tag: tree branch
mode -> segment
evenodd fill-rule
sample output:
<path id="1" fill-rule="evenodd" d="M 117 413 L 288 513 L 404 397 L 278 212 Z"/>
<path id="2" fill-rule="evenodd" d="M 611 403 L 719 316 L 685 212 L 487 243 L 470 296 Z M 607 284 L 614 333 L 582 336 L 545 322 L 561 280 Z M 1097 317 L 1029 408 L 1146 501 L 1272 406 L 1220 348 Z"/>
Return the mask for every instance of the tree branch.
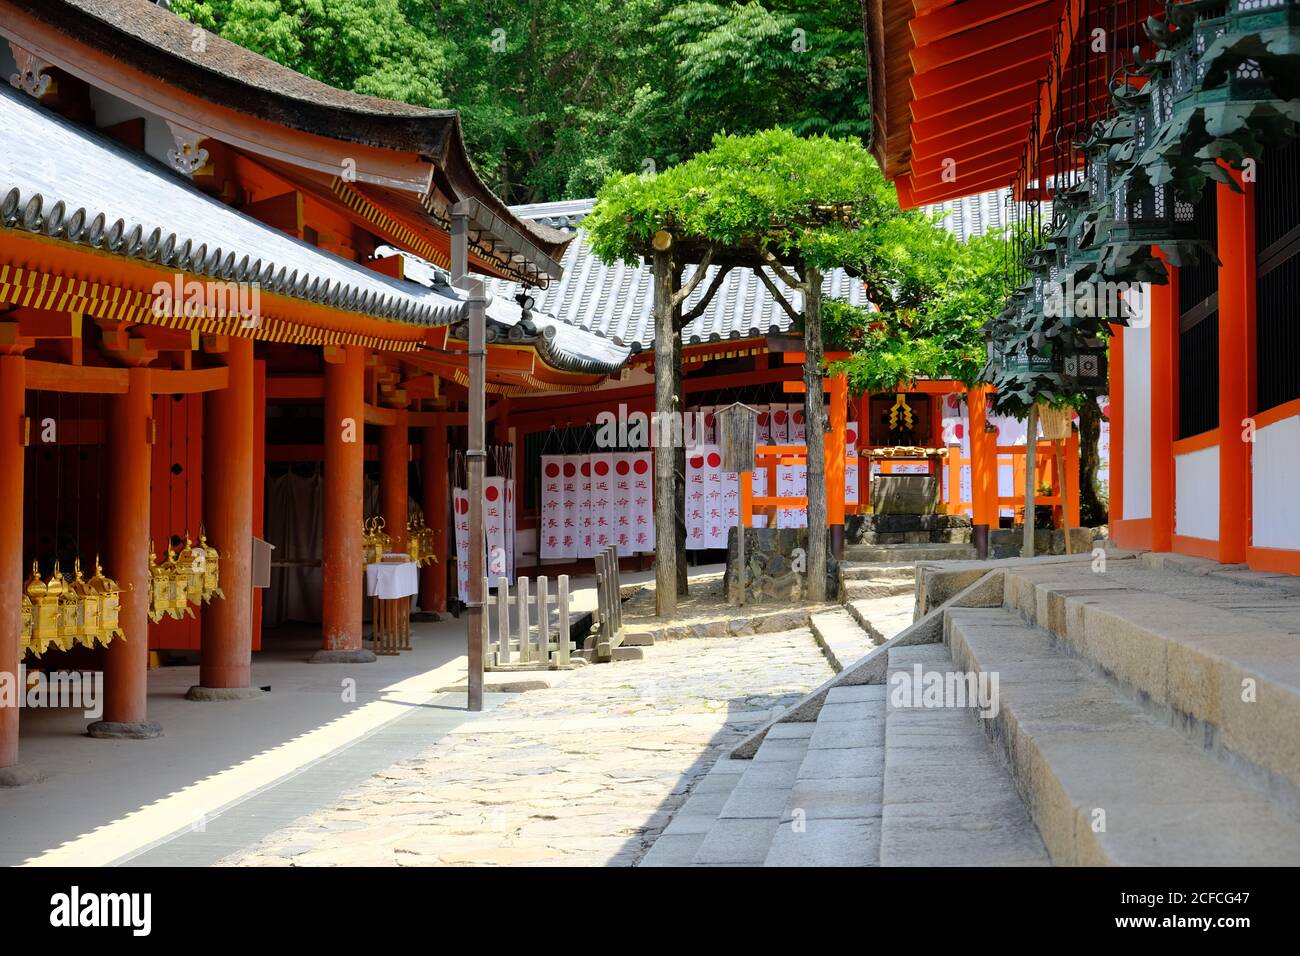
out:
<path id="1" fill-rule="evenodd" d="M 794 310 L 783 294 L 761 267 L 754 270 L 757 275 L 777 302 L 794 322 L 799 322 L 800 314 Z"/>
<path id="2" fill-rule="evenodd" d="M 694 291 L 706 274 L 714 256 L 715 247 L 710 246 L 706 251 L 690 280 L 675 293 L 670 301 L 670 308 L 677 309 Z"/>
<path id="3" fill-rule="evenodd" d="M 682 315 L 682 324 L 687 323 L 702 315 L 732 268 L 731 264 L 721 266 L 704 295 L 692 309 Z"/>
<path id="4" fill-rule="evenodd" d="M 801 280 L 782 265 L 770 251 L 762 250 L 762 256 L 764 261 L 773 272 L 784 283 L 792 288 L 801 288 L 803 284 Z"/>

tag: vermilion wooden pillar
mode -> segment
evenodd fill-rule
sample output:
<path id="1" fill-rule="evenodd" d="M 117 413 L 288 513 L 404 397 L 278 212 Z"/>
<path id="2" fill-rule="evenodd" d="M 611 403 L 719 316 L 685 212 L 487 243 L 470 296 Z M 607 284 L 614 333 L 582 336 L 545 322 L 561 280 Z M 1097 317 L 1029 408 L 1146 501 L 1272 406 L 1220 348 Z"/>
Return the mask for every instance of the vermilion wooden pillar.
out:
<path id="1" fill-rule="evenodd" d="M 409 446 L 407 413 L 403 410 L 397 410 L 393 424 L 382 428 L 379 452 L 381 473 L 380 486 L 380 511 L 385 523 L 385 531 L 391 538 L 391 551 L 404 552 L 407 546 Z"/>
<path id="2" fill-rule="evenodd" d="M 422 453 L 424 480 L 422 505 L 426 522 L 432 530 L 434 551 L 437 561 L 422 568 L 422 607 L 424 611 L 445 612 L 447 607 L 447 574 L 448 470 L 446 429 L 438 427 L 424 428 Z"/>
<path id="3" fill-rule="evenodd" d="M 1172 550 L 1175 498 L 1173 443 L 1177 426 L 1176 372 L 1178 329 L 1177 315 L 1178 291 L 1178 270 L 1166 263 L 1170 276 L 1168 285 L 1151 285 L 1150 372 L 1151 548 L 1159 553 Z"/>
<path id="4" fill-rule="evenodd" d="M 348 663 L 375 661 L 374 652 L 363 649 L 362 636 L 363 569 L 362 538 L 364 474 L 364 389 L 365 351 L 357 345 L 325 350 L 323 568 L 322 649 L 314 656 L 313 661 Z"/>
<path id="5" fill-rule="evenodd" d="M 233 699 L 261 694 L 250 687 L 253 618 L 252 551 L 254 488 L 254 363 L 252 339 L 230 337 L 226 356 L 228 387 L 204 395 L 203 460 L 203 518 L 209 543 L 219 551 L 220 584 L 225 598 L 215 598 L 201 611 L 200 683 L 187 694 L 191 700 Z"/>
<path id="6" fill-rule="evenodd" d="M 7 693 L 0 691 L 0 785 L 19 782 L 15 775 L 19 748 L 19 695 L 24 691 L 18 677 L 21 658 L 21 608 L 24 576 L 23 531 L 25 361 L 21 355 L 2 355 L 0 359 L 0 487 L 5 491 L 0 496 L 0 680 L 8 683 Z"/>
<path id="7" fill-rule="evenodd" d="M 1124 330 L 1122 326 L 1112 324 L 1110 328 L 1111 336 L 1109 340 L 1109 386 L 1108 390 L 1110 443 L 1109 456 L 1109 511 L 1108 518 L 1113 529 L 1124 518 L 1123 501 L 1124 400 Z"/>
<path id="8" fill-rule="evenodd" d="M 997 525 L 996 493 L 997 489 L 997 453 L 993 437 L 987 433 L 987 389 L 981 385 L 969 390 L 967 395 L 968 419 L 970 433 L 972 500 L 974 542 L 981 558 L 987 557 L 989 530 Z"/>
<path id="9" fill-rule="evenodd" d="M 112 395 L 108 402 L 106 439 L 108 502 L 104 565 L 106 574 L 115 579 L 121 589 L 120 625 L 125 639 L 112 641 L 105 650 L 105 700 L 102 720 L 91 725 L 86 731 L 93 737 L 153 738 L 161 734 L 161 725 L 147 719 L 148 634 L 150 515 L 150 478 L 152 437 L 150 371 L 143 367 L 129 368 L 127 393 Z"/>
<path id="10" fill-rule="evenodd" d="M 1252 499 L 1251 475 L 1253 430 L 1246 429 L 1254 409 L 1253 364 L 1255 353 L 1255 243 L 1253 183 L 1241 183 L 1240 173 L 1232 172 L 1243 192 L 1236 192 L 1226 184 L 1217 185 L 1219 276 L 1219 506 L 1219 561 L 1225 563 L 1245 563 L 1251 536 Z"/>

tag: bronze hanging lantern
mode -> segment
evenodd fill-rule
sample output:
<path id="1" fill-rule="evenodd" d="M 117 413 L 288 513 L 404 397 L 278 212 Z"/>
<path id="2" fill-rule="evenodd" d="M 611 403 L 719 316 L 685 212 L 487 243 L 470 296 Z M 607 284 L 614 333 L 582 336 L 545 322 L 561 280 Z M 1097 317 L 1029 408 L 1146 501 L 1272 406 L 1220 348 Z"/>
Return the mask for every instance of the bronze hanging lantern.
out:
<path id="1" fill-rule="evenodd" d="M 97 555 L 95 562 L 95 574 L 87 583 L 89 590 L 95 595 L 99 605 L 99 628 L 96 636 L 99 643 L 105 646 L 113 639 L 122 639 L 124 635 L 120 627 L 120 601 L 121 589 L 115 581 L 105 576 Z"/>
<path id="2" fill-rule="evenodd" d="M 99 596 L 83 577 L 79 557 L 74 562 L 74 576 L 68 587 L 73 600 L 67 602 L 68 612 L 65 616 L 65 630 L 74 642 L 88 648 L 93 648 L 101 630 L 102 603 Z"/>

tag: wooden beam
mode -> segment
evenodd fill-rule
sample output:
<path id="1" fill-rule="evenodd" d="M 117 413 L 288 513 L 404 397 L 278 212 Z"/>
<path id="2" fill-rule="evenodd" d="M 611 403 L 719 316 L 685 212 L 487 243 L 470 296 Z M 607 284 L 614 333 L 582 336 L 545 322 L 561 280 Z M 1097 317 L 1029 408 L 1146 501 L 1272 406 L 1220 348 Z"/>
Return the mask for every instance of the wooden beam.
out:
<path id="1" fill-rule="evenodd" d="M 155 394 L 191 394 L 225 389 L 229 382 L 229 370 L 224 366 L 210 368 L 186 370 L 150 369 L 150 389 Z"/>
<path id="2" fill-rule="evenodd" d="M 364 407 L 364 418 L 365 424 L 388 426 L 396 424 L 399 410 L 372 405 L 367 403 Z"/>
<path id="3" fill-rule="evenodd" d="M 319 400 L 324 398 L 324 379 L 322 375 L 277 375 L 267 377 L 267 398 L 285 400 Z"/>
<path id="4" fill-rule="evenodd" d="M 915 72 L 957 62 L 1029 37 L 1037 38 L 1044 54 L 1051 49 L 1051 38 L 1060 20 L 1060 0 L 1051 0 L 1037 5 L 922 46 L 914 46 L 909 53 Z"/>
<path id="5" fill-rule="evenodd" d="M 26 386 L 28 390 L 53 391 L 87 394 L 125 394 L 128 390 L 128 369 L 88 366 L 75 366 L 29 359 L 26 363 Z"/>

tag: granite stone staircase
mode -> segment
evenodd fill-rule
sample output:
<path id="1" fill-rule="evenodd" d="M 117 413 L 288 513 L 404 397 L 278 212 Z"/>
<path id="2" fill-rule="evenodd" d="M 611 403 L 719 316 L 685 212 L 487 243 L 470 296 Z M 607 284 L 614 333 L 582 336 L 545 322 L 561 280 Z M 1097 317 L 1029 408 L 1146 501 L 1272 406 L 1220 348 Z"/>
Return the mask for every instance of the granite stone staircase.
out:
<path id="1" fill-rule="evenodd" d="M 713 766 L 651 849 L 641 865 L 869 866 L 874 865 L 1294 865 L 1300 862 L 1300 580 L 1165 556 L 1112 554 L 1102 568 L 1090 557 L 953 563 L 917 568 L 918 587 L 946 595 L 942 605 L 918 594 L 919 619 L 895 634 L 874 634 L 868 651 Z M 995 708 L 894 706 L 890 682 L 918 676 L 917 670 L 996 683 Z M 864 626 L 848 607 L 834 611 L 836 627 Z"/>

